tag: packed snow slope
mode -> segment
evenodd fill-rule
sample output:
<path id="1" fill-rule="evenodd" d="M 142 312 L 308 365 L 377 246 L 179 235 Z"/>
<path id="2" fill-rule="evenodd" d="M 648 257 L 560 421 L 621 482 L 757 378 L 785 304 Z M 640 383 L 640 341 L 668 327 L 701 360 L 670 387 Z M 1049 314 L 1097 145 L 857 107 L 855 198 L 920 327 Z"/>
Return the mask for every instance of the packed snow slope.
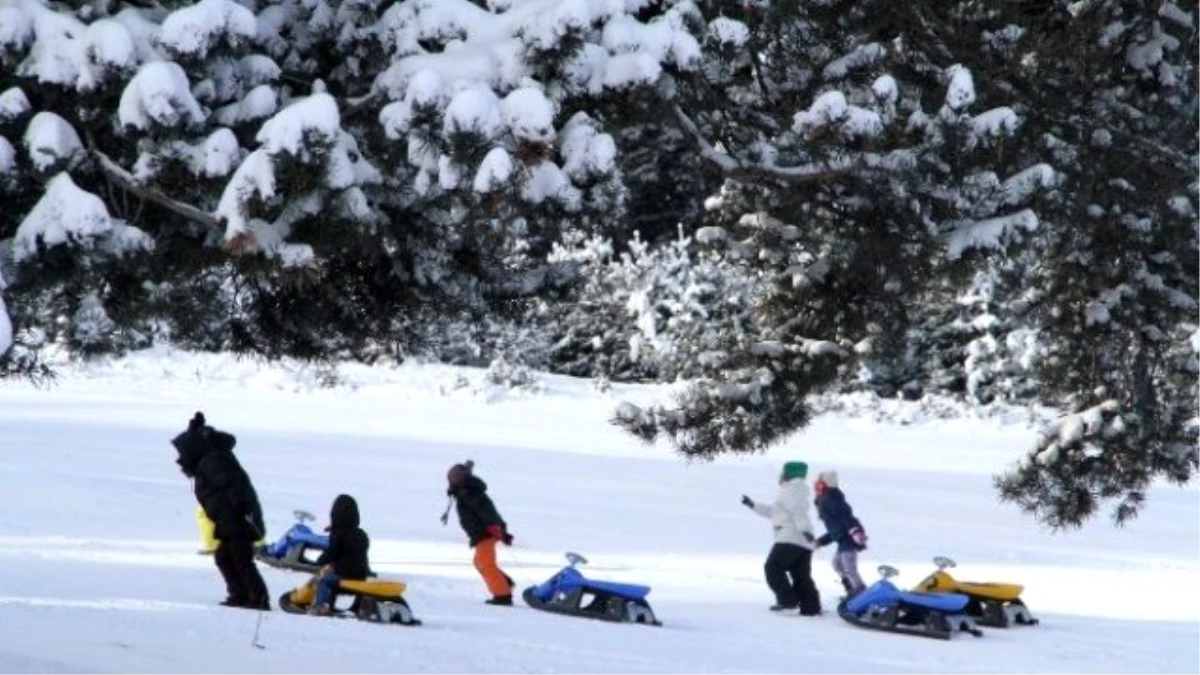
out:
<path id="1" fill-rule="evenodd" d="M 507 390 L 483 383 L 483 371 L 414 365 L 395 369 L 344 367 L 331 388 L 327 372 L 157 351 L 86 369 L 68 369 L 52 389 L 0 382 L 0 672 L 1178 672 L 1198 672 L 1200 608 L 1195 602 L 1200 569 L 1197 489 L 1156 487 L 1142 518 L 1121 530 L 1101 520 L 1073 533 L 1051 534 L 994 496 L 989 476 L 1013 461 L 1034 438 L 1035 429 L 1012 418 L 935 419 L 899 405 L 881 422 L 878 407 L 823 415 L 811 428 L 765 456 L 686 464 L 665 448 L 641 446 L 607 423 L 618 401 L 648 402 L 668 393 L 663 387 L 618 387 L 599 393 L 585 381 L 543 376 L 538 390 Z M 292 508 L 305 508 L 325 519 L 334 496 L 345 491 L 358 498 L 377 571 L 410 582 L 409 600 L 424 626 L 409 628 L 272 613 L 220 608 L 224 590 L 210 558 L 196 554 L 195 503 L 168 441 L 201 408 L 213 424 L 238 435 L 237 453 L 256 483 L 273 537 L 290 525 Z M 1042 625 L 939 641 L 864 631 L 842 622 L 832 610 L 840 590 L 823 550 L 813 563 L 827 613 L 816 619 L 772 615 L 760 565 L 770 543 L 770 524 L 739 505 L 740 494 L 772 499 L 779 465 L 785 459 L 806 459 L 814 471 L 834 467 L 872 539 L 860 565 L 870 580 L 883 562 L 900 568 L 902 584 L 916 583 L 939 553 L 957 558 L 961 579 L 1019 582 Z M 663 627 L 617 625 L 488 605 L 460 529 L 440 525 L 446 468 L 472 457 L 517 540 L 499 558 L 522 587 L 545 579 L 562 564 L 562 552 L 575 549 L 592 559 L 585 571 L 598 578 L 646 583 Z M 303 575 L 263 568 L 273 597 L 304 581 Z"/>

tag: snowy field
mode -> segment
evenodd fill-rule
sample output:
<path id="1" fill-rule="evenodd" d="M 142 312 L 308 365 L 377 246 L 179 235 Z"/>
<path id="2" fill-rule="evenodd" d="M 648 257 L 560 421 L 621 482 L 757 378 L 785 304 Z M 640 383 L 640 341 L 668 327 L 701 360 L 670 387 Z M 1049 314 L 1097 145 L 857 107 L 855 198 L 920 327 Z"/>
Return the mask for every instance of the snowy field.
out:
<path id="1" fill-rule="evenodd" d="M 1197 489 L 1155 488 L 1142 519 L 1120 531 L 1102 519 L 1078 532 L 1054 536 L 994 496 L 989 477 L 1018 456 L 1035 434 L 1024 424 L 991 419 L 921 420 L 903 426 L 832 413 L 766 456 L 688 465 L 664 448 L 642 447 L 606 422 L 621 399 L 647 403 L 666 389 L 617 387 L 601 394 L 582 381 L 547 376 L 537 392 L 508 392 L 480 385 L 482 371 L 431 366 L 388 369 L 344 368 L 342 386 L 321 389 L 312 370 L 156 352 L 64 374 L 51 390 L 0 382 L 0 672 L 1150 672 L 1197 672 L 1200 653 L 1200 606 L 1194 602 L 1200 583 Z M 214 425 L 237 434 L 239 456 L 257 485 L 272 538 L 286 530 L 295 507 L 326 517 L 334 495 L 348 491 L 359 500 L 377 571 L 410 582 L 409 600 L 424 627 L 408 628 L 269 613 L 254 646 L 257 613 L 217 607 L 224 590 L 210 558 L 196 555 L 195 503 L 168 442 L 200 408 Z M 1043 625 L 939 641 L 869 632 L 844 624 L 832 610 L 840 590 L 824 550 L 813 563 L 827 613 L 817 619 L 772 615 L 760 565 L 770 543 L 769 524 L 738 504 L 740 494 L 769 499 L 783 459 L 806 459 L 814 472 L 835 467 L 872 537 L 861 566 L 870 580 L 881 562 L 897 566 L 905 585 L 920 580 L 937 554 L 954 556 L 960 579 L 1018 582 Z M 460 529 L 440 525 L 446 468 L 471 457 L 515 535 L 515 547 L 500 550 L 501 564 L 524 588 L 557 570 L 567 549 L 586 554 L 594 577 L 647 583 L 662 627 L 616 625 L 480 604 L 486 596 Z M 273 598 L 305 580 L 303 575 L 263 568 Z"/>

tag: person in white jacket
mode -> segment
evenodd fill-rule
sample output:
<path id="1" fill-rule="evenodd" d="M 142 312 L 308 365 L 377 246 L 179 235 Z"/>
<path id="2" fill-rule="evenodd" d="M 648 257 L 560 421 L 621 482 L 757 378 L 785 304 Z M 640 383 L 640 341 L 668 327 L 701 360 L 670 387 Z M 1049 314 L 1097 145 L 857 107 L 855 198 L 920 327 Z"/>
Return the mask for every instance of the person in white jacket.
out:
<path id="1" fill-rule="evenodd" d="M 779 479 L 780 491 L 775 501 L 770 504 L 757 503 L 743 494 L 741 503 L 772 521 L 775 542 L 763 566 L 767 583 L 776 596 L 776 604 L 769 609 L 776 611 L 799 609 L 801 615 L 812 616 L 821 614 L 820 598 L 811 574 L 811 562 L 815 539 L 809 513 L 811 494 L 805 481 L 808 467 L 804 462 L 789 462 L 784 465 Z"/>

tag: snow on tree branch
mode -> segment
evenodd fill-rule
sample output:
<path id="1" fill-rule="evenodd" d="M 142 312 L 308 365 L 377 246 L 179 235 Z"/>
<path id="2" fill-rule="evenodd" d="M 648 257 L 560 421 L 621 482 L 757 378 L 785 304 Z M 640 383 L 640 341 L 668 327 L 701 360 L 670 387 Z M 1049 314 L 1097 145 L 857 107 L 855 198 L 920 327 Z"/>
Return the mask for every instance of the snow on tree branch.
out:
<path id="1" fill-rule="evenodd" d="M 94 242 L 100 242 L 112 253 L 119 255 L 132 250 L 148 250 L 153 248 L 153 242 L 145 233 L 110 216 L 106 207 L 99 197 L 79 188 L 65 171 L 50 180 L 42 197 L 19 225 L 13 239 L 13 256 L 17 263 L 36 255 L 41 247 L 68 245 L 92 246 Z"/>

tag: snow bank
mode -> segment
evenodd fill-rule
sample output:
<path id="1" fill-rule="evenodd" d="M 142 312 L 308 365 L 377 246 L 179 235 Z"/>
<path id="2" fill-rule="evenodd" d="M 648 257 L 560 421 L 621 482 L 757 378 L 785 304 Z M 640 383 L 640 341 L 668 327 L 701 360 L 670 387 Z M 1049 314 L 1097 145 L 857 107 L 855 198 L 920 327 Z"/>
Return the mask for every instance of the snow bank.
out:
<path id="1" fill-rule="evenodd" d="M 169 61 L 157 61 L 144 64 L 124 89 L 118 105 L 118 118 L 122 127 L 132 127 L 143 130 L 155 125 L 171 128 L 183 124 L 198 124 L 205 119 L 204 111 L 192 94 L 186 74 L 177 63 Z"/>
<path id="2" fill-rule="evenodd" d="M 66 120 L 54 113 L 43 111 L 34 116 L 27 127 L 23 140 L 31 160 L 39 170 L 45 171 L 56 165 L 64 165 L 70 163 L 84 152 L 83 145 L 76 131 Z"/>
<path id="3" fill-rule="evenodd" d="M 36 255 L 39 239 L 47 247 L 69 243 L 80 243 L 107 233 L 113 229 L 114 223 L 101 199 L 95 195 L 78 187 L 64 171 L 51 179 L 42 197 L 20 224 L 13 239 L 13 257 L 18 262 Z"/>

